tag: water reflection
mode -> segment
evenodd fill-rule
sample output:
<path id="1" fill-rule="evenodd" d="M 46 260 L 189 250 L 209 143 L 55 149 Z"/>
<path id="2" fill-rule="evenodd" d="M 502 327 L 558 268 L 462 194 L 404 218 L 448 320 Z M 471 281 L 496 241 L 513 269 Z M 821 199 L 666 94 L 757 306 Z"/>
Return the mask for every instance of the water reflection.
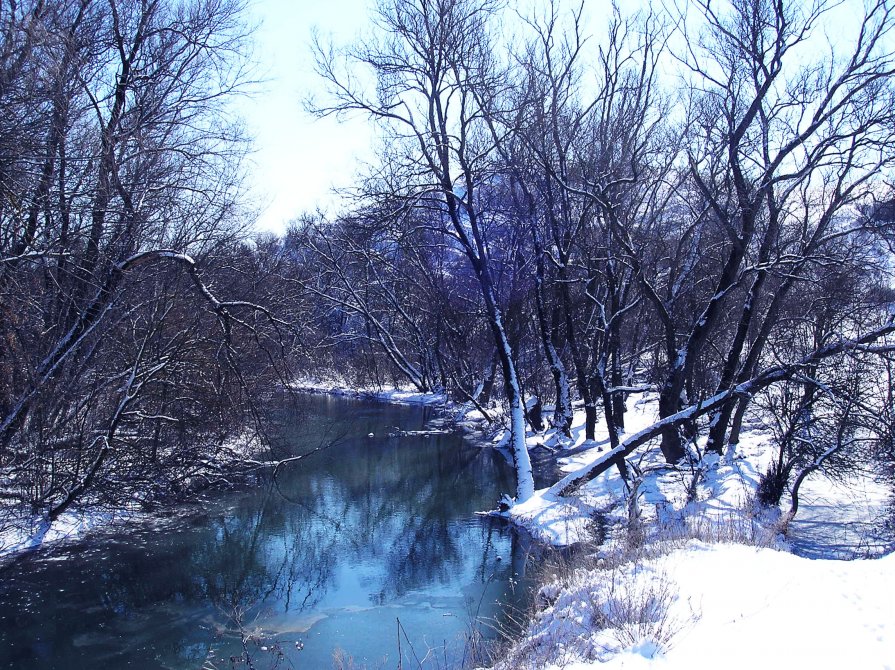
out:
<path id="1" fill-rule="evenodd" d="M 0 588 L 0 665 L 7 667 L 94 668 L 102 661 L 113 667 L 158 668 L 230 667 L 230 658 L 253 652 L 255 666 L 332 668 L 332 652 L 340 647 L 359 664 L 397 666 L 398 620 L 406 633 L 405 664 L 428 649 L 438 648 L 438 666 L 463 657 L 463 638 L 480 619 L 493 620 L 501 615 L 497 600 L 520 606 L 524 595 L 515 586 L 514 573 L 521 572 L 528 548 L 500 523 L 472 514 L 492 506 L 502 492 L 512 490 L 509 467 L 497 453 L 472 446 L 454 434 L 388 436 L 401 431 L 423 430 L 431 417 L 429 410 L 320 397 L 309 399 L 303 423 L 285 412 L 277 447 L 284 454 L 302 453 L 318 443 L 321 433 L 344 435 L 336 446 L 281 469 L 275 482 L 209 502 L 201 514 L 107 537 L 20 565 Z M 283 656 L 278 658 L 273 640 L 279 641 Z"/>

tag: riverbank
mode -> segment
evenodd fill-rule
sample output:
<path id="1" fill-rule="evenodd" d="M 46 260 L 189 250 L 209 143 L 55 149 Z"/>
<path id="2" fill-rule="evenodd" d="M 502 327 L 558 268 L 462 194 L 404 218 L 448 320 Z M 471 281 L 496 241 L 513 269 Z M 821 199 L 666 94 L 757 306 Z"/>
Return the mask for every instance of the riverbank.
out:
<path id="1" fill-rule="evenodd" d="M 305 379 L 291 384 L 290 388 L 293 392 L 320 395 L 328 395 L 402 405 L 416 405 L 437 407 L 441 408 L 448 423 L 479 441 L 483 441 L 499 446 L 508 439 L 507 430 L 502 421 L 503 417 L 502 409 L 498 407 L 489 407 L 489 416 L 486 417 L 470 403 L 455 403 L 445 393 L 433 392 L 421 392 L 408 388 L 386 388 L 374 386 L 351 386 L 341 379 L 322 380 L 316 379 Z"/>
<path id="2" fill-rule="evenodd" d="M 777 452 L 771 431 L 757 421 L 746 427 L 735 453 L 698 458 L 691 466 L 670 468 L 655 449 L 641 448 L 627 459 L 637 478 L 631 494 L 615 468 L 584 485 L 575 497 L 561 497 L 546 489 L 504 513 L 541 541 L 556 545 L 581 545 L 569 563 L 546 567 L 526 631 L 505 649 L 494 670 L 624 668 L 687 669 L 722 663 L 727 667 L 891 668 L 895 652 L 895 608 L 890 595 L 895 592 L 895 556 L 891 520 L 892 487 L 872 472 L 857 472 L 845 481 L 832 481 L 819 472 L 803 484 L 799 512 L 783 536 L 780 529 L 781 509 L 762 508 L 755 503 L 756 486 Z M 605 432 L 592 442 L 582 440 L 583 412 L 576 412 L 571 440 L 557 435 L 529 436 L 529 446 L 555 449 L 562 472 L 574 472 L 601 457 L 609 444 Z M 633 434 L 657 420 L 657 398 L 649 393 L 628 400 L 625 434 Z M 596 517 L 601 520 L 602 545 L 591 545 Z"/>
<path id="3" fill-rule="evenodd" d="M 46 518 L 23 507 L 7 507 L 0 510 L 0 565 L 32 551 L 45 550 L 82 540 L 92 532 L 141 523 L 153 518 L 154 510 L 166 504 L 157 502 L 149 506 L 134 498 L 129 507 L 115 510 L 98 508 L 88 500 L 49 522 Z M 270 462 L 264 459 L 262 445 L 248 432 L 228 440 L 216 453 L 216 459 L 198 464 L 188 479 L 183 482 L 183 494 L 169 502 L 175 505 L 192 499 L 210 486 L 231 486 L 244 481 L 243 470 L 254 471 L 268 467 Z M 313 381 L 294 384 L 291 390 L 307 394 L 328 395 L 406 405 L 445 405 L 448 399 L 442 394 L 420 393 L 405 389 L 352 388 L 334 383 Z M 469 421 L 474 422 L 475 418 L 470 416 Z"/>
<path id="4" fill-rule="evenodd" d="M 633 496 L 615 468 L 584 486 L 575 497 L 560 497 L 543 488 L 529 501 L 511 506 L 501 514 L 542 543 L 557 546 L 579 545 L 569 561 L 545 568 L 527 629 L 504 649 L 495 669 L 591 670 L 596 668 L 687 669 L 723 662 L 728 667 L 890 668 L 895 654 L 895 606 L 890 598 L 895 588 L 892 530 L 885 530 L 892 489 L 871 472 L 855 473 L 848 481 L 834 481 L 818 473 L 803 484 L 801 509 L 783 536 L 779 528 L 781 509 L 761 509 L 755 502 L 756 486 L 776 453 L 772 432 L 758 420 L 746 426 L 735 453 L 704 457 L 689 468 L 669 468 L 656 449 L 641 448 L 628 459 L 640 476 Z M 549 431 L 527 435 L 529 449 L 553 452 L 562 472 L 571 473 L 601 457 L 608 447 L 608 436 L 601 425 L 594 441 L 584 440 L 584 411 L 577 411 L 570 438 Z M 625 416 L 626 434 L 634 434 L 658 419 L 655 393 L 629 397 Z M 451 415 L 463 417 L 464 407 L 448 406 Z M 398 392 L 380 392 L 374 397 L 388 401 Z M 506 435 L 489 435 L 498 447 Z M 600 535 L 602 546 L 591 544 Z"/>
<path id="5" fill-rule="evenodd" d="M 654 449 L 641 449 L 630 457 L 631 468 L 640 474 L 634 496 L 630 496 L 617 470 L 609 470 L 586 485 L 575 497 L 560 497 L 543 487 L 532 499 L 500 513 L 541 543 L 557 546 L 579 545 L 570 562 L 540 569 L 541 583 L 527 630 L 502 652 L 496 668 L 614 668 L 668 668 L 703 667 L 710 653 L 737 669 L 763 664 L 825 667 L 886 667 L 887 658 L 895 658 L 893 631 L 876 624 L 895 619 L 888 600 L 875 595 L 893 593 L 892 558 L 844 563 L 829 558 L 879 556 L 892 548 L 886 538 L 874 536 L 887 500 L 887 487 L 865 476 L 841 486 L 819 476 L 807 482 L 801 510 L 785 538 L 777 532 L 778 514 L 756 508 L 753 501 L 758 479 L 773 456 L 773 435 L 757 421 L 749 425 L 735 454 L 704 459 L 690 468 L 669 468 Z M 440 395 L 391 390 L 299 385 L 295 390 L 406 405 L 441 405 L 451 422 L 479 432 L 480 439 L 498 446 L 507 438 L 496 423 L 485 429 L 480 412 L 467 406 L 453 404 Z M 552 454 L 563 472 L 572 472 L 601 457 L 607 450 L 608 436 L 598 431 L 597 440 L 584 440 L 584 412 L 577 411 L 570 439 L 549 431 L 526 436 L 531 450 Z M 40 536 L 40 542 L 16 550 L 62 546 L 96 529 L 142 520 L 137 512 L 119 515 L 66 513 L 50 529 L 31 526 L 23 541 Z M 629 397 L 625 418 L 628 435 L 649 425 L 656 420 L 656 397 L 648 393 Z M 414 429 L 396 436 L 421 436 L 429 431 Z M 385 436 L 391 424 L 374 433 Z M 837 639 L 829 631 L 842 631 Z"/>
<path id="6" fill-rule="evenodd" d="M 774 434 L 757 420 L 747 426 L 735 453 L 702 458 L 689 468 L 669 468 L 656 449 L 641 448 L 628 459 L 639 475 L 635 493 L 631 496 L 617 470 L 611 469 L 584 486 L 575 497 L 560 497 L 543 488 L 525 503 L 512 505 L 502 514 L 544 545 L 580 547 L 567 562 L 541 568 L 542 580 L 526 630 L 504 649 L 494 670 L 526 669 L 581 670 L 600 668 L 688 669 L 721 662 L 728 667 L 890 668 L 895 654 L 895 631 L 888 622 L 894 621 L 895 559 L 891 532 L 884 531 L 891 497 L 890 487 L 869 472 L 854 474 L 850 480 L 835 482 L 819 473 L 803 485 L 801 509 L 784 536 L 779 529 L 781 509 L 762 509 L 754 503 L 757 483 L 775 455 Z M 570 438 L 549 431 L 526 435 L 530 450 L 547 450 L 556 456 L 561 472 L 573 472 L 600 458 L 609 446 L 603 425 L 592 442 L 584 439 L 584 412 L 577 410 Z M 634 434 L 658 419 L 655 393 L 629 397 L 625 416 L 626 434 Z M 447 404 L 447 411 L 462 422 L 468 411 L 472 429 L 481 415 L 471 408 Z M 363 391 L 363 396 L 391 402 L 402 398 L 402 391 Z M 507 437 L 492 429 L 487 437 L 498 447 Z M 412 402 L 445 402 L 439 398 L 418 396 Z M 591 544 L 599 536 L 603 545 Z"/>
<path id="7" fill-rule="evenodd" d="M 593 669 L 688 670 L 718 665 L 732 670 L 782 667 L 838 670 L 842 668 L 891 668 L 895 653 L 895 608 L 891 596 L 895 589 L 895 554 L 875 560 L 836 561 L 808 559 L 783 551 L 734 543 L 709 543 L 693 540 L 646 547 L 615 565 L 601 555 L 584 556 L 541 587 L 529 628 L 493 669 L 498 670 L 580 670 Z"/>
<path id="8" fill-rule="evenodd" d="M 305 382 L 297 382 L 289 386 L 293 392 L 323 395 L 331 395 L 398 404 L 433 405 L 445 404 L 448 400 L 446 395 L 438 393 L 426 393 L 403 389 L 384 390 L 380 388 L 353 388 L 332 383 L 309 381 Z"/>
<path id="9" fill-rule="evenodd" d="M 838 559 L 881 555 L 894 549 L 891 534 L 873 535 L 892 500 L 891 486 L 877 479 L 875 473 L 855 473 L 848 481 L 833 481 L 818 473 L 807 480 L 802 487 L 800 510 L 786 538 L 775 534 L 779 511 L 756 508 L 755 491 L 760 478 L 776 455 L 771 429 L 756 419 L 746 424 L 736 451 L 721 457 L 706 455 L 687 468 L 670 468 L 656 448 L 640 447 L 627 460 L 639 473 L 637 495 L 632 499 L 617 469 L 612 468 L 584 486 L 572 497 L 562 497 L 543 487 L 531 499 L 498 512 L 542 544 L 558 547 L 594 542 L 595 518 L 601 523 L 600 534 L 607 533 L 609 542 L 623 542 L 634 517 L 642 528 L 681 526 L 715 528 L 719 535 L 734 533 L 745 540 L 790 549 L 794 539 L 802 553 L 810 554 L 835 532 L 837 522 L 844 529 L 831 551 Z M 416 392 L 405 388 L 352 388 L 337 380 L 306 380 L 292 386 L 295 391 L 366 399 L 389 403 L 440 406 L 453 424 L 499 449 L 509 441 L 508 428 L 502 424 L 500 407 L 488 407 L 493 422 L 487 423 L 479 410 L 466 403 L 453 403 L 444 394 Z M 608 451 L 609 439 L 604 423 L 597 422 L 595 440 L 586 440 L 584 408 L 577 405 L 569 438 L 549 428 L 542 433 L 527 432 L 526 439 L 529 451 L 547 453 L 554 457 L 561 473 L 572 473 L 590 464 Z M 621 439 L 647 428 L 658 420 L 658 396 L 648 391 L 630 395 L 626 401 L 625 426 Z M 829 520 L 825 528 L 818 519 L 825 515 Z M 545 417 L 553 409 L 544 407 Z"/>
<path id="10" fill-rule="evenodd" d="M 81 541 L 92 532 L 110 530 L 130 524 L 139 525 L 155 518 L 159 510 L 194 501 L 206 490 L 214 488 L 228 488 L 251 480 L 253 473 L 264 468 L 263 447 L 258 439 L 247 432 L 229 439 L 215 451 L 215 459 L 195 463 L 188 476 L 184 477 L 178 492 L 167 499 L 149 501 L 133 496 L 127 505 L 112 509 L 98 501 L 89 497 L 65 511 L 52 521 L 24 506 L 11 506 L 0 509 L 0 567 L 32 551 L 45 551 L 68 544 Z"/>

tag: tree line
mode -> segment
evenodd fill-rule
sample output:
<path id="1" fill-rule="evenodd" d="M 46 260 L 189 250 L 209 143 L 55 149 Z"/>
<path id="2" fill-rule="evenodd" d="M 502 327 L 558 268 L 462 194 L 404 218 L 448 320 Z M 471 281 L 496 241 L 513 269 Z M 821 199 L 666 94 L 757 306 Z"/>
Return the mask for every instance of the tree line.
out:
<path id="1" fill-rule="evenodd" d="M 893 111 L 893 8 L 888 0 L 843 3 L 766 0 L 699 1 L 625 14 L 618 6 L 586 19 L 584 5 L 548 1 L 520 13 L 492 0 L 380 0 L 369 37 L 348 47 L 317 40 L 312 49 L 327 92 L 310 103 L 317 115 L 366 114 L 379 128 L 378 160 L 358 181 L 338 215 L 303 214 L 283 236 L 249 234 L 241 160 L 249 146 L 227 101 L 250 81 L 242 5 L 234 0 L 67 0 L 59 2 L 0 2 L 0 336 L 0 495 L 54 517 L 87 495 L 114 504 L 138 491 L 147 500 L 175 493 L 197 478 L 226 477 L 214 467 L 251 422 L 263 428 L 265 397 L 294 376 L 340 374 L 352 383 L 408 385 L 474 404 L 488 420 L 507 421 L 520 501 L 534 492 L 525 430 L 571 432 L 574 404 L 584 406 L 587 439 L 606 426 L 608 457 L 561 487 L 565 493 L 607 466 L 628 471 L 624 457 L 637 445 L 656 438 L 667 461 L 735 447 L 751 410 L 762 412 L 778 436 L 778 458 L 762 484 L 769 503 L 810 469 L 892 459 L 891 310 Z M 626 398 L 654 391 L 661 420 L 646 433 L 624 439 Z"/>
<path id="2" fill-rule="evenodd" d="M 549 423 L 568 435 L 574 398 L 585 406 L 587 438 L 594 438 L 598 421 L 604 421 L 614 464 L 622 469 L 634 443 L 621 444 L 626 396 L 649 389 L 658 393 L 659 420 L 654 433 L 668 462 L 680 461 L 702 432 L 707 453 L 737 444 L 748 409 L 764 403 L 781 425 L 778 479 L 815 462 L 842 440 L 886 450 L 888 423 L 876 419 L 889 414 L 887 347 L 892 297 L 890 272 L 893 67 L 891 3 L 801 3 L 770 0 L 700 1 L 625 14 L 616 5 L 605 13 L 597 38 L 586 32 L 585 6 L 546 2 L 508 22 L 503 5 L 487 0 L 389 0 L 378 4 L 375 35 L 352 47 L 316 43 L 317 67 L 330 93 L 314 106 L 319 115 L 361 113 L 375 120 L 383 134 L 379 164 L 356 189 L 357 206 L 338 220 L 307 219 L 290 233 L 313 267 L 306 285 L 319 302 L 323 331 L 368 379 L 393 378 L 423 390 L 443 389 L 486 407 L 497 377 L 509 418 L 520 500 L 532 494 L 524 430 L 542 430 L 541 402 L 555 406 Z M 821 424 L 833 413 L 843 433 Z"/>
<path id="3" fill-rule="evenodd" d="M 259 410 L 258 398 L 286 371 L 281 349 L 292 344 L 287 310 L 270 311 L 282 289 L 271 285 L 272 262 L 248 242 L 242 163 L 249 144 L 229 101 L 251 81 L 243 3 L 230 0 L 61 0 L 4 0 L 0 5 L 0 383 L 0 493 L 9 505 L 24 504 L 52 520 L 86 496 L 95 504 L 149 503 L 193 486 L 195 478 L 223 477 L 212 465 Z"/>

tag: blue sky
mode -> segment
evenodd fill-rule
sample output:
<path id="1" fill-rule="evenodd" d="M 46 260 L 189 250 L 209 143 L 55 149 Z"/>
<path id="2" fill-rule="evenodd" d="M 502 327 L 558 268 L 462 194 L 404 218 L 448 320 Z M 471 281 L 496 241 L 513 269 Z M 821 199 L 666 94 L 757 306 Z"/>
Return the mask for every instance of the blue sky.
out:
<path id="1" fill-rule="evenodd" d="M 248 22 L 259 24 L 255 36 L 255 58 L 265 82 L 254 97 L 240 101 L 239 109 L 256 139 L 256 150 L 252 158 L 250 186 L 254 198 L 263 205 L 257 225 L 258 230 L 284 231 L 289 220 L 318 207 L 332 211 L 337 205 L 338 197 L 332 193 L 334 187 L 346 188 L 352 184 L 363 160 L 372 160 L 373 133 L 366 119 L 361 118 L 340 122 L 333 119 L 316 120 L 303 109 L 303 98 L 316 91 L 321 93 L 322 83 L 315 73 L 310 46 L 313 28 L 341 45 L 352 44 L 368 26 L 375 0 L 250 0 Z M 835 9 L 827 18 L 826 26 L 836 26 L 835 36 L 819 30 L 812 42 L 815 47 L 827 51 L 830 42 L 840 42 L 857 28 L 860 0 L 855 0 Z M 596 23 L 591 29 L 597 41 L 603 38 L 602 21 L 609 12 L 609 0 L 585 0 L 585 24 Z M 546 0 L 513 0 L 509 6 L 523 13 L 544 11 Z M 643 4 L 642 0 L 625 0 L 620 5 L 626 13 Z M 563 7 L 577 6 L 577 0 L 572 0 Z"/>
<path id="2" fill-rule="evenodd" d="M 357 168 L 358 159 L 369 155 L 371 133 L 362 118 L 342 124 L 332 119 L 316 120 L 304 111 L 302 101 L 308 93 L 322 86 L 314 73 L 310 47 L 312 28 L 316 27 L 323 35 L 331 35 L 340 44 L 352 42 L 367 22 L 372 2 L 365 0 L 252 0 L 248 20 L 260 24 L 255 34 L 255 58 L 266 81 L 256 95 L 239 103 L 240 110 L 256 140 L 256 151 L 252 158 L 251 185 L 254 197 L 266 204 L 258 223 L 258 229 L 282 232 L 289 220 L 318 206 L 333 207 L 336 199 L 331 193 L 331 186 L 348 187 Z"/>

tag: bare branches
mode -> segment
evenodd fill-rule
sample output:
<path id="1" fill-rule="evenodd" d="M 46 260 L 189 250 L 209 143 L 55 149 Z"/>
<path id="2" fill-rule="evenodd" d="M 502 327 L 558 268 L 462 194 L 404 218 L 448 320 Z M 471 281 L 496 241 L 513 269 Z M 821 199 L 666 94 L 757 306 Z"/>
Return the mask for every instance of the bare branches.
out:
<path id="1" fill-rule="evenodd" d="M 828 359 L 839 355 L 860 352 L 895 332 L 895 326 L 890 323 L 867 333 L 856 339 L 839 339 L 813 351 L 799 360 L 767 368 L 752 378 L 696 404 L 689 406 L 670 416 L 664 417 L 651 426 L 629 437 L 618 447 L 602 455 L 597 461 L 562 479 L 550 489 L 558 495 L 568 495 L 612 466 L 617 459 L 625 457 L 635 449 L 657 437 L 668 427 L 675 427 L 715 410 L 732 397 L 748 397 L 769 386 L 792 378 L 805 368 L 811 368 Z M 888 342 L 874 346 L 878 353 L 895 351 L 895 344 Z"/>
<path id="2" fill-rule="evenodd" d="M 251 384 L 283 364 L 244 370 L 247 344 L 254 341 L 268 361 L 289 343 L 292 327 L 272 310 L 265 295 L 250 296 L 214 267 L 215 261 L 248 262 L 239 242 L 244 211 L 240 202 L 241 158 L 247 148 L 228 107 L 228 98 L 244 90 L 250 78 L 240 0 L 196 0 L 176 4 L 165 0 L 68 1 L 25 3 L 0 16 L 0 81 L 0 105 L 8 122 L 0 122 L 0 343 L 0 471 L 17 473 L 21 499 L 56 517 L 82 498 L 129 496 L 115 487 L 133 486 L 148 500 L 175 479 L 165 479 L 193 453 L 216 448 L 238 420 L 252 414 Z"/>
<path id="3" fill-rule="evenodd" d="M 330 85 L 332 102 L 317 109 L 322 114 L 364 111 L 380 123 L 403 148 L 402 173 L 409 178 L 394 195 L 416 203 L 428 199 L 436 208 L 435 220 L 445 232 L 456 239 L 475 276 L 485 308 L 487 324 L 498 351 L 511 416 L 513 453 L 517 469 L 517 498 L 522 501 L 533 494 L 531 464 L 526 450 L 523 399 L 513 348 L 508 336 L 493 259 L 492 232 L 498 224 L 488 205 L 488 187 L 497 172 L 500 142 L 507 136 L 508 73 L 495 56 L 489 29 L 499 6 L 490 0 L 391 0 L 380 5 L 377 17 L 382 37 L 341 53 L 317 45 L 318 71 Z M 339 70 L 338 59 L 367 68 L 375 81 L 375 97 L 359 89 L 357 78 Z M 393 346 L 385 345 L 386 351 L 395 359 Z"/>

